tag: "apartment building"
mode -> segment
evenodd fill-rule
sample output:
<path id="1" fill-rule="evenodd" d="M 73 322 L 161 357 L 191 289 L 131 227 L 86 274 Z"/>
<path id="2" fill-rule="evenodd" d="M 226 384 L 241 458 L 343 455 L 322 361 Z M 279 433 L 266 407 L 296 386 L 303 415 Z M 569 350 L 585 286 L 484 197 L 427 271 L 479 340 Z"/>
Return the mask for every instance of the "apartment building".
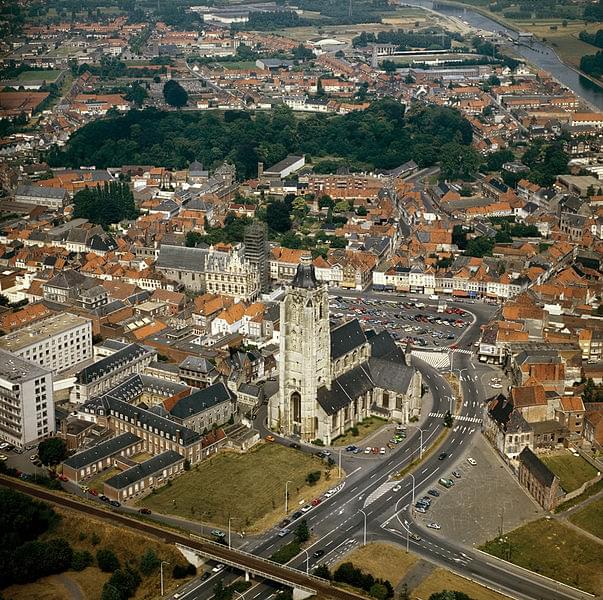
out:
<path id="1" fill-rule="evenodd" d="M 92 358 L 92 320 L 68 313 L 57 314 L 36 322 L 0 338 L 0 348 L 32 362 L 51 371 L 55 374 L 67 370 L 80 363 Z"/>
<path id="2" fill-rule="evenodd" d="M 55 432 L 55 420 L 52 387 L 52 372 L 32 362 L 24 359 L 4 350 L 0 349 L 0 439 L 21 448 L 48 436 Z"/>

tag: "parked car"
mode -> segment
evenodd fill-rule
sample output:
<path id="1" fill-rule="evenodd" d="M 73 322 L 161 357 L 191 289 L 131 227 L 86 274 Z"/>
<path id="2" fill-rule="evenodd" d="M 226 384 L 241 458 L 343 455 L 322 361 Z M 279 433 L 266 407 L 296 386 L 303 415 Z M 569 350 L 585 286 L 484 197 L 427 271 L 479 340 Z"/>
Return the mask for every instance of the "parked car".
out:
<path id="1" fill-rule="evenodd" d="M 90 488 L 86 485 L 80 485 L 80 489 L 85 493 L 89 491 Z"/>
<path id="2" fill-rule="evenodd" d="M 439 491 L 434 489 L 430 489 L 429 491 L 428 489 L 428 494 L 432 496 L 436 497 L 440 496 L 440 492 Z"/>
<path id="3" fill-rule="evenodd" d="M 312 509 L 312 505 L 308 504 L 301 508 L 301 512 L 304 513 L 305 513 L 311 510 Z"/>
<path id="4" fill-rule="evenodd" d="M 290 442 L 290 447 L 294 449 L 300 449 L 301 447 L 299 443 L 293 442 L 291 444 Z"/>
<path id="5" fill-rule="evenodd" d="M 211 532 L 211 535 L 217 538 L 225 538 L 226 534 L 222 531 L 217 529 L 213 529 Z"/>
<path id="6" fill-rule="evenodd" d="M 423 514 L 427 512 L 427 510 L 425 507 L 421 506 L 415 506 L 415 510 L 420 513 L 424 513 Z"/>
<path id="7" fill-rule="evenodd" d="M 266 435 L 264 439 L 268 442 L 274 442 L 275 440 L 274 436 L 270 435 Z"/>
<path id="8" fill-rule="evenodd" d="M 314 498 L 311 502 L 312 506 L 317 506 L 321 503 L 321 499 L 317 497 L 318 498 Z"/>
<path id="9" fill-rule="evenodd" d="M 460 472 L 455 470 L 455 471 L 452 472 L 452 474 L 455 478 L 460 479 L 461 477 L 461 476 Z"/>
<path id="10" fill-rule="evenodd" d="M 105 502 L 109 502 L 109 498 L 108 497 L 104 495 L 100 495 L 99 498 L 101 501 Z"/>
<path id="11" fill-rule="evenodd" d="M 379 451 L 380 456 L 381 455 L 385 455 L 386 453 L 386 449 L 385 447 L 381 447 Z"/>
<path id="12" fill-rule="evenodd" d="M 429 528 L 437 530 L 441 529 L 441 527 L 438 523 L 434 522 L 431 522 L 426 525 Z"/>
<path id="13" fill-rule="evenodd" d="M 471 457 L 468 457 L 467 460 L 468 463 L 473 466 L 476 466 L 477 464 L 476 460 Z"/>
<path id="14" fill-rule="evenodd" d="M 121 506 L 121 505 L 118 501 L 114 500 L 110 500 L 109 503 L 112 506 L 117 508 Z"/>
<path id="15" fill-rule="evenodd" d="M 291 520 L 287 518 L 286 518 L 279 523 L 279 528 L 286 528 L 291 522 Z"/>
<path id="16" fill-rule="evenodd" d="M 33 462 L 37 461 L 39 458 L 37 454 L 34 454 L 30 456 L 30 461 Z"/>
<path id="17" fill-rule="evenodd" d="M 212 572 L 215 573 L 221 572 L 225 567 L 226 566 L 222 563 L 218 563 L 214 568 L 213 566 Z"/>
<path id="18" fill-rule="evenodd" d="M 150 515 L 152 511 L 149 509 L 145 507 L 141 508 L 140 508 L 138 512 L 141 514 Z"/>
<path id="19" fill-rule="evenodd" d="M 0 461 L 7 461 L 8 457 L 8 456 L 4 454 L 0 454 Z"/>
<path id="20" fill-rule="evenodd" d="M 290 532 L 290 530 L 286 528 L 282 528 L 278 533 L 278 537 L 282 538 L 289 534 Z"/>
<path id="21" fill-rule="evenodd" d="M 303 513 L 300 511 L 296 511 L 296 512 L 292 514 L 292 520 L 295 520 L 303 516 Z"/>
<path id="22" fill-rule="evenodd" d="M 59 480 L 63 481 L 64 482 L 68 481 L 68 479 L 65 475 L 61 474 L 58 475 Z"/>
<path id="23" fill-rule="evenodd" d="M 98 491 L 95 489 L 91 489 L 87 492 L 93 496 L 97 497 L 98 495 Z"/>

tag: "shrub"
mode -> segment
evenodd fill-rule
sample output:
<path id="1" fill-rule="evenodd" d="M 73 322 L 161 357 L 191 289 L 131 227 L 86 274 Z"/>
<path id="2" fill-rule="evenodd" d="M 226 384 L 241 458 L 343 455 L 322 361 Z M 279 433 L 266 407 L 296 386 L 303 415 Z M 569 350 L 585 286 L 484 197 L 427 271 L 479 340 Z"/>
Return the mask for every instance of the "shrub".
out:
<path id="1" fill-rule="evenodd" d="M 356 436 L 360 435 L 359 434 L 359 430 L 357 426 L 353 426 L 350 430 L 351 435 Z"/>
<path id="2" fill-rule="evenodd" d="M 319 471 L 315 471 L 307 474 L 306 478 L 306 482 L 310 485 L 314 485 L 319 481 L 321 476 L 321 472 Z"/>
<path id="3" fill-rule="evenodd" d="M 187 563 L 187 565 L 183 565 L 177 564 L 173 566 L 172 575 L 174 579 L 180 579 L 184 578 L 188 576 L 192 576 L 196 575 L 196 567 L 190 563 Z"/>
<path id="4" fill-rule="evenodd" d="M 135 595 L 137 589 L 141 582 L 141 578 L 138 572 L 128 567 L 124 569 L 116 569 L 106 584 L 107 585 L 114 588 L 119 592 L 122 599 L 126 599 Z"/>
<path id="5" fill-rule="evenodd" d="M 158 568 L 160 564 L 160 560 L 156 554 L 153 550 L 149 549 L 143 555 L 140 560 L 140 570 L 143 575 L 149 576 Z"/>
<path id="6" fill-rule="evenodd" d="M 96 560 L 99 568 L 104 572 L 113 572 L 119 569 L 120 565 L 119 561 L 113 551 L 109 549 L 99 549 L 96 554 Z"/>
<path id="7" fill-rule="evenodd" d="M 94 532 L 93 532 L 90 539 L 91 544 L 94 546 L 98 545 L 100 542 L 101 541 L 99 535 Z"/>
<path id="8" fill-rule="evenodd" d="M 289 543 L 282 547 L 270 557 L 273 561 L 280 564 L 284 564 L 288 562 L 300 552 L 301 548 L 298 542 L 294 541 Z"/>
<path id="9" fill-rule="evenodd" d="M 73 553 L 71 564 L 71 569 L 75 571 L 81 571 L 93 564 L 93 556 L 89 551 L 85 550 L 82 551 L 76 550 Z"/>

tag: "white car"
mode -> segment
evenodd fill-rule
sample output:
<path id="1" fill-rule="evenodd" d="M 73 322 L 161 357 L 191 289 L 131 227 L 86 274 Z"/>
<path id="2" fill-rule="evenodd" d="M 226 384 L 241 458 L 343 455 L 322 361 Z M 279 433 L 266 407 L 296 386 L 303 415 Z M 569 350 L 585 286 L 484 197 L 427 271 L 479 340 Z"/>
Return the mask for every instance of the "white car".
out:
<path id="1" fill-rule="evenodd" d="M 311 510 L 312 508 L 312 506 L 310 505 L 305 505 L 305 506 L 301 508 L 301 512 L 304 513 L 305 513 Z"/>
<path id="2" fill-rule="evenodd" d="M 222 563 L 218 563 L 212 570 L 213 573 L 217 573 L 221 571 L 225 568 L 225 565 Z"/>
<path id="3" fill-rule="evenodd" d="M 370 454 L 372 452 L 372 448 L 370 447 L 366 447 L 364 451 L 365 454 Z"/>
<path id="4" fill-rule="evenodd" d="M 494 389 L 501 389 L 503 388 L 502 384 L 496 383 L 491 383 L 490 386 Z"/>
<path id="5" fill-rule="evenodd" d="M 386 454 L 386 450 L 385 447 L 381 447 L 379 453 L 380 455 L 384 455 Z"/>
<path id="6" fill-rule="evenodd" d="M 395 492 L 399 492 L 401 489 L 401 485 L 398 484 L 392 488 L 392 491 Z"/>
<path id="7" fill-rule="evenodd" d="M 438 523 L 434 522 L 427 523 L 427 527 L 432 529 L 439 530 L 441 529 L 441 527 Z"/>
<path id="8" fill-rule="evenodd" d="M 468 463 L 473 466 L 476 466 L 477 464 L 476 460 L 471 457 L 468 457 L 467 460 Z"/>

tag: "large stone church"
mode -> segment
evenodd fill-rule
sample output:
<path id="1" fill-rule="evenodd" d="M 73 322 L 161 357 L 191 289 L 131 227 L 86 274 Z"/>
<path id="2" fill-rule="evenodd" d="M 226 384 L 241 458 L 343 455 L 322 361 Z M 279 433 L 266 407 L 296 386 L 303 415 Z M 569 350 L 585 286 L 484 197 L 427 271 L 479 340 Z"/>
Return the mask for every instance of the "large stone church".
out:
<path id="1" fill-rule="evenodd" d="M 269 424 L 272 430 L 288 435 L 299 435 L 304 442 L 319 439 L 328 445 L 337 437 L 367 417 L 376 415 L 405 423 L 413 416 L 418 416 L 421 402 L 421 374 L 407 363 L 403 352 L 388 333 L 364 332 L 356 319 L 331 329 L 329 319 L 329 300 L 327 288 L 317 281 L 310 256 L 303 258 L 281 304 L 280 315 L 279 392 L 269 400 Z"/>

